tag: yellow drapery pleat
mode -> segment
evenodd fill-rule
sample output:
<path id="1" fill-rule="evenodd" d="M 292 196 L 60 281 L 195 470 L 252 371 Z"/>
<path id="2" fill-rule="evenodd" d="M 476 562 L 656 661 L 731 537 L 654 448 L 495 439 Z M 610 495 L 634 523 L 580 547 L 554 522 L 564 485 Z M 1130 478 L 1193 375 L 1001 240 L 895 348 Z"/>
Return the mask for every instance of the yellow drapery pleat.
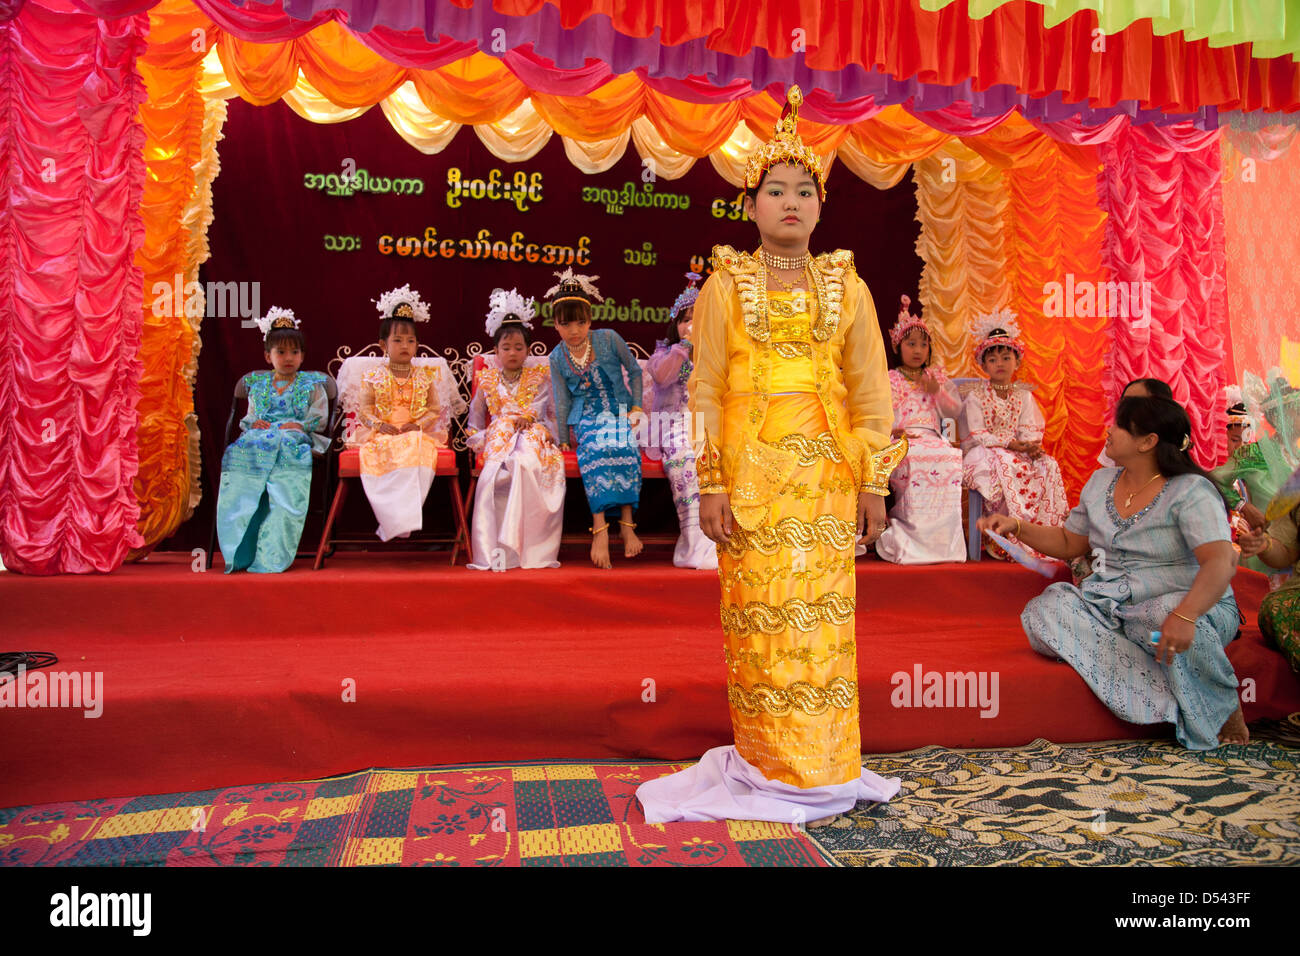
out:
<path id="1" fill-rule="evenodd" d="M 917 162 L 915 178 L 921 234 L 916 247 L 925 264 L 917 293 L 934 331 L 932 338 L 933 360 L 955 376 L 976 375 L 969 331 L 970 317 L 1009 306 L 1011 298 L 1003 224 L 1008 197 L 1001 171 L 956 139 L 948 142 L 941 149 Z"/>

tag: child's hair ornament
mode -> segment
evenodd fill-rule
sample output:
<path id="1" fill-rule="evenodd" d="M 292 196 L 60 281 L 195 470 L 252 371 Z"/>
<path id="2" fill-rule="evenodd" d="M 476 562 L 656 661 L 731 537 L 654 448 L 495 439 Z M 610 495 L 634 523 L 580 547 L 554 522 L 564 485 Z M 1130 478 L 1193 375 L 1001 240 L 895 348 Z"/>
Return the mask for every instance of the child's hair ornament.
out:
<path id="1" fill-rule="evenodd" d="M 546 292 L 546 297 L 553 304 L 567 300 L 580 300 L 591 304 L 603 302 L 603 298 L 594 283 L 600 277 L 577 274 L 570 268 L 561 273 L 557 272 L 553 274 L 561 281 Z"/>
<path id="2" fill-rule="evenodd" d="M 702 277 L 700 274 L 692 271 L 685 274 L 688 281 L 687 287 L 676 299 L 670 311 L 670 319 L 675 320 L 680 313 L 694 304 L 698 298 L 700 291 L 698 284 Z"/>
<path id="3" fill-rule="evenodd" d="M 896 322 L 890 331 L 890 337 L 893 348 L 897 354 L 901 342 L 911 330 L 919 328 L 926 332 L 928 338 L 930 334 L 928 326 L 922 317 L 910 314 L 909 307 L 912 301 L 908 295 L 901 295 L 901 309 Z"/>
<path id="4" fill-rule="evenodd" d="M 977 315 L 971 326 L 971 335 L 974 342 L 975 362 L 979 363 L 985 351 L 996 346 L 1005 346 L 1013 350 L 1022 359 L 1026 348 L 1020 340 L 1020 332 L 1015 313 L 1007 308 L 990 313 Z"/>
<path id="5" fill-rule="evenodd" d="M 427 322 L 430 318 L 428 305 L 424 303 L 420 295 L 407 284 L 399 288 L 392 289 L 380 296 L 379 300 L 372 300 L 376 306 L 381 318 L 407 319 L 416 322 Z"/>
<path id="6" fill-rule="evenodd" d="M 292 310 L 273 306 L 267 311 L 266 316 L 253 320 L 260 330 L 264 338 L 274 329 L 285 328 L 300 329 L 300 321 L 296 319 Z"/>
<path id="7" fill-rule="evenodd" d="M 535 317 L 535 298 L 524 299 L 515 288 L 508 291 L 498 288 L 491 293 L 489 303 L 490 307 L 486 317 L 486 332 L 489 337 L 494 337 L 503 324 L 515 324 L 531 331 L 533 327 L 531 320 Z"/>
<path id="8" fill-rule="evenodd" d="M 1228 426 L 1237 425 L 1252 426 L 1253 422 L 1247 410 L 1241 387 L 1234 384 L 1225 387 L 1224 394 Z"/>

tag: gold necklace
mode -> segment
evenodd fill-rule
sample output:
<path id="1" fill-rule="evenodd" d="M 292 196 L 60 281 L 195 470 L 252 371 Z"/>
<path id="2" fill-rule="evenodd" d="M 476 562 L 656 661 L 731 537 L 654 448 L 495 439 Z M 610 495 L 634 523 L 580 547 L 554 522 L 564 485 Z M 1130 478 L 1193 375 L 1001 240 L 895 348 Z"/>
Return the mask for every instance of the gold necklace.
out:
<path id="1" fill-rule="evenodd" d="M 1158 472 L 1135 491 L 1127 497 L 1124 507 L 1127 509 L 1131 507 L 1131 503 L 1134 497 L 1155 480 L 1164 476 Z M 1124 473 L 1126 477 L 1129 474 L 1126 468 Z"/>
<path id="2" fill-rule="evenodd" d="M 770 277 L 781 287 L 784 292 L 792 294 L 795 292 L 794 286 L 804 280 L 805 276 L 802 274 L 788 283 L 784 281 L 772 271 L 768 271 L 765 267 L 765 274 Z"/>
<path id="3" fill-rule="evenodd" d="M 912 369 L 906 366 L 901 365 L 898 367 L 901 374 L 910 381 L 915 383 L 919 382 L 920 378 L 924 373 L 924 369 Z"/>

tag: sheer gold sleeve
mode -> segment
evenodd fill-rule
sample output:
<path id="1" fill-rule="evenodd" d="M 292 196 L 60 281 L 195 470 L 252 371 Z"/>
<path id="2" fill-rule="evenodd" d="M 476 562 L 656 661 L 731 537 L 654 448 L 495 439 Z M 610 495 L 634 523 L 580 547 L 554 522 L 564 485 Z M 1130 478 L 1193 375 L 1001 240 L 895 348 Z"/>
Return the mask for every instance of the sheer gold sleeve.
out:
<path id="1" fill-rule="evenodd" d="M 723 430 L 723 402 L 728 386 L 727 326 L 732 302 L 730 277 L 716 272 L 706 281 L 695 304 L 693 327 L 694 368 L 688 384 L 689 406 L 692 417 L 692 435 L 695 440 L 697 473 L 701 494 L 727 493 L 727 486 L 722 466 Z"/>
<path id="2" fill-rule="evenodd" d="M 846 403 L 850 430 L 861 442 L 864 449 L 864 459 L 861 464 L 862 491 L 884 496 L 889 494 L 889 476 L 907 453 L 906 439 L 891 443 L 890 430 L 893 419 L 892 398 L 882 337 L 874 304 L 865 284 L 856 274 L 850 274 L 845 281 L 844 318 L 849 320 L 843 351 L 843 372 L 847 389 Z"/>

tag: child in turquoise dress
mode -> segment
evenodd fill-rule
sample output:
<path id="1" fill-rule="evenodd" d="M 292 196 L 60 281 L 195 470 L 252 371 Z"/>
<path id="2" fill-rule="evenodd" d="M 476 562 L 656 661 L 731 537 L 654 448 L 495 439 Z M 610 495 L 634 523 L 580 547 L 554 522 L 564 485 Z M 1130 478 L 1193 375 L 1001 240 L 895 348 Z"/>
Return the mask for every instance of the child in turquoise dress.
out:
<path id="1" fill-rule="evenodd" d="M 249 411 L 239 424 L 243 434 L 224 451 L 217 509 L 217 530 L 226 573 L 241 570 L 271 573 L 287 570 L 296 555 L 309 500 L 313 449 L 323 452 L 328 446 L 328 401 L 323 373 L 299 371 L 304 356 L 304 338 L 291 311 L 273 307 L 258 323 L 265 336 L 265 357 L 273 371 L 248 373 L 245 377 Z"/>

